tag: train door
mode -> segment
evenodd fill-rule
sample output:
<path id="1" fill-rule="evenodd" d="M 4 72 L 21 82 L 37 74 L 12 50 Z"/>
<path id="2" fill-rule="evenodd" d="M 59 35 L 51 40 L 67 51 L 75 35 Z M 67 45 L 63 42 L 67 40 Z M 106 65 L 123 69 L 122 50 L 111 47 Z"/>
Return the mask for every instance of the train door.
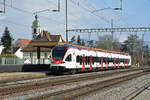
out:
<path id="1" fill-rule="evenodd" d="M 72 56 L 72 67 L 76 69 L 77 67 L 77 66 L 76 59 L 77 61 L 76 57 L 76 53 L 74 52 Z"/>
<path id="2" fill-rule="evenodd" d="M 66 68 L 72 68 L 72 54 L 68 54 L 65 60 L 66 66 Z"/>

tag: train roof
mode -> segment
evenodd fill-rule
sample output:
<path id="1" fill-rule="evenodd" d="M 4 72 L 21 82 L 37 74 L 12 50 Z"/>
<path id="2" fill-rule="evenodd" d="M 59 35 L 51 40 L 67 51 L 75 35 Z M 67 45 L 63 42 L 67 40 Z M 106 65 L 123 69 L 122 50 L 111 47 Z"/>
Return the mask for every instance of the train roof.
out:
<path id="1" fill-rule="evenodd" d="M 67 47 L 65 48 L 71 47 L 79 49 L 81 49 L 81 47 L 68 45 L 57 45 L 54 47 Z"/>
<path id="2" fill-rule="evenodd" d="M 110 53 L 118 54 L 129 55 L 128 53 L 115 51 L 110 50 L 106 50 L 97 48 L 84 46 L 72 44 L 65 44 L 61 45 L 57 45 L 57 47 L 71 47 L 79 49 L 85 49 L 89 50 L 98 51 Z"/>

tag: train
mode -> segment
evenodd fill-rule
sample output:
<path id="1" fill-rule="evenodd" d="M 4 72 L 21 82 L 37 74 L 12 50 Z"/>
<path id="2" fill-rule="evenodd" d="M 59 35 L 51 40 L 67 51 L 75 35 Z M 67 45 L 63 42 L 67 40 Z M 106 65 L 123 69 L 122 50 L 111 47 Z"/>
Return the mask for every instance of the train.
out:
<path id="1" fill-rule="evenodd" d="M 52 56 L 51 69 L 52 73 L 57 74 L 65 73 L 69 73 L 74 74 L 80 72 L 86 72 L 103 70 L 116 69 L 126 68 L 130 68 L 131 66 L 131 56 L 127 53 L 113 51 L 105 50 L 89 47 L 74 45 L 70 45 L 67 44 L 63 45 L 57 45 L 53 48 L 52 49 L 51 58 Z"/>

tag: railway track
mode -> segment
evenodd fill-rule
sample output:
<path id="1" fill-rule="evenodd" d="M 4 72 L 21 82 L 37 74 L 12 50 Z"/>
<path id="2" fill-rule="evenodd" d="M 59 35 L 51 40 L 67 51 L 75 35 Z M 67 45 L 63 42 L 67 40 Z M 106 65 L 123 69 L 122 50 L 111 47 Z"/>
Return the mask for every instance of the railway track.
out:
<path id="1" fill-rule="evenodd" d="M 123 100 L 134 100 L 132 99 L 136 98 L 136 96 L 137 96 L 143 92 L 143 91 L 149 87 L 150 87 L 150 83 L 148 83 L 146 84 L 134 91 L 130 94 L 122 99 Z"/>
<path id="2" fill-rule="evenodd" d="M 67 83 L 80 82 L 88 80 L 92 80 L 94 79 L 108 77 L 114 75 L 119 75 L 125 73 L 132 72 L 140 70 L 142 71 L 144 69 L 130 69 L 126 70 L 117 70 L 105 73 L 90 73 L 85 75 L 85 74 L 78 75 L 78 74 L 71 76 L 73 75 L 62 76 L 49 78 L 45 79 L 45 82 L 44 80 L 36 82 L 33 82 L 21 85 L 13 86 L 5 88 L 1 88 L 0 91 L 0 98 L 3 98 L 6 94 L 6 96 L 8 95 L 12 95 L 17 93 L 17 94 L 26 92 L 27 91 L 31 91 L 29 90 L 37 91 L 35 90 L 40 89 L 44 88 L 42 89 L 49 87 L 57 86 L 58 85 L 62 85 Z"/>
<path id="3" fill-rule="evenodd" d="M 47 94 L 46 94 L 39 96 L 27 99 L 28 100 L 39 100 L 48 98 L 50 99 L 54 99 L 55 96 L 55 100 L 68 100 L 73 99 L 80 96 L 86 95 L 93 92 L 109 87 L 120 83 L 126 81 L 130 80 L 134 78 L 135 78 L 148 74 L 150 74 L 150 72 L 139 72 L 131 75 L 128 75 L 124 76 L 111 79 L 105 80 L 106 81 L 101 81 L 93 83 L 80 86 L 73 88 L 62 90 Z M 53 98 L 50 98 L 51 97 Z"/>
<path id="4" fill-rule="evenodd" d="M 32 90 L 43 88 L 54 86 L 63 84 L 77 82 L 81 81 L 92 80 L 97 78 L 108 77 L 114 75 L 116 75 L 126 73 L 133 71 L 136 71 L 140 69 L 131 69 L 133 70 L 118 71 L 114 73 L 114 72 L 105 73 L 101 74 L 97 74 L 99 73 L 92 75 L 91 74 L 89 75 L 82 76 L 67 78 L 69 77 L 63 77 L 57 78 L 54 80 L 49 80 L 37 82 L 29 83 L 21 85 L 14 86 L 5 88 L 1 88 L 0 91 L 0 96 L 8 95 L 11 94 L 23 92 L 27 91 Z"/>

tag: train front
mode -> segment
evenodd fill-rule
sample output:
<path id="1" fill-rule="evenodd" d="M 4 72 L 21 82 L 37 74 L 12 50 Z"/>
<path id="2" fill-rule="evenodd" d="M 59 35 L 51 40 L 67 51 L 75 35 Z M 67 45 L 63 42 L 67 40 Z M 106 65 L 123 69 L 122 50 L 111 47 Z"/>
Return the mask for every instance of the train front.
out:
<path id="1" fill-rule="evenodd" d="M 51 69 L 52 73 L 58 74 L 61 73 L 67 72 L 66 65 L 65 64 L 64 57 L 67 51 L 67 48 L 69 47 L 62 45 L 57 45 L 59 46 L 55 46 L 52 50 L 52 58 Z"/>

